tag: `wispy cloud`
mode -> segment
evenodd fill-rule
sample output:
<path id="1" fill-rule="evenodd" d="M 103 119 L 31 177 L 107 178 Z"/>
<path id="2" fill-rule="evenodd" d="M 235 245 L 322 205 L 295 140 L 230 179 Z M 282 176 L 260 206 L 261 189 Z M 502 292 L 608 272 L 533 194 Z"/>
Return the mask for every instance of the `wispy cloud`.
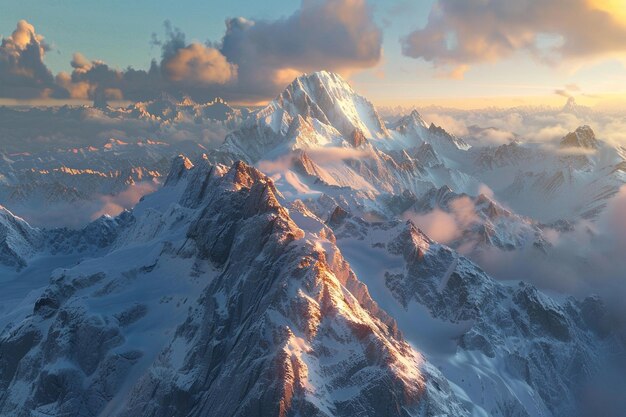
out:
<path id="1" fill-rule="evenodd" d="M 25 219 L 28 223 L 34 226 L 49 228 L 59 227 L 80 228 L 103 215 L 117 216 L 124 210 L 133 208 L 143 196 L 152 193 L 157 189 L 158 185 L 151 182 L 140 182 L 129 186 L 121 192 L 114 195 L 95 195 L 92 199 L 72 202 L 65 202 L 61 201 L 47 204 L 45 210 L 38 207 L 17 207 L 15 212 Z"/>
<path id="2" fill-rule="evenodd" d="M 464 231 L 474 224 L 478 223 L 480 220 L 476 212 L 476 208 L 472 200 L 468 196 L 464 196 L 455 199 L 450 202 L 450 211 L 444 211 L 438 208 L 424 214 L 408 211 L 403 214 L 404 219 L 410 220 L 429 236 L 436 241 L 446 244 L 454 241 L 458 239 L 462 236 Z"/>

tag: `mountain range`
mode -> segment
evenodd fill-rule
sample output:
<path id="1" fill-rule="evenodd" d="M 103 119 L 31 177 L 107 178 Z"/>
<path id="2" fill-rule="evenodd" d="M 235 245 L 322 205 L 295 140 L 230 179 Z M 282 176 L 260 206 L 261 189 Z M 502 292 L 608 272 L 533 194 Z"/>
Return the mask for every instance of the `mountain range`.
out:
<path id="1" fill-rule="evenodd" d="M 193 146 L 170 162 L 166 152 L 180 149 L 179 143 L 108 141 L 98 148 L 67 153 L 74 165 L 56 169 L 60 152 L 33 171 L 36 181 L 23 179 L 29 156 L 5 156 L 2 167 L 7 186 L 58 182 L 69 188 L 113 195 L 132 182 L 148 180 L 157 185 L 131 209 L 113 217 L 105 215 L 81 228 L 33 227 L 9 209 L 0 209 L 0 268 L 3 287 L 0 324 L 0 415 L 133 416 L 538 416 L 585 416 L 597 404 L 596 391 L 623 383 L 625 346 L 621 330 L 611 326 L 610 311 L 600 297 L 576 298 L 542 292 L 530 283 L 496 280 L 472 260 L 477 253 L 494 249 L 510 252 L 529 248 L 542 257 L 551 254 L 550 233 L 562 223 L 597 219 L 624 183 L 625 150 L 601 141 L 587 125 L 567 135 L 555 149 L 516 140 L 507 145 L 476 147 L 423 118 L 416 110 L 392 122 L 384 122 L 373 105 L 336 74 L 322 71 L 296 78 L 271 104 L 248 113 L 236 111 L 220 100 L 208 107 L 169 99 L 130 106 L 124 113 L 169 124 L 181 117 L 239 119 L 221 145 L 206 151 Z M 143 160 L 125 172 L 117 163 L 122 155 Z M 617 370 L 617 381 L 602 380 L 606 369 Z M 624 401 L 618 395 L 609 399 L 618 411 Z M 440 243 L 431 235 L 449 230 Z"/>

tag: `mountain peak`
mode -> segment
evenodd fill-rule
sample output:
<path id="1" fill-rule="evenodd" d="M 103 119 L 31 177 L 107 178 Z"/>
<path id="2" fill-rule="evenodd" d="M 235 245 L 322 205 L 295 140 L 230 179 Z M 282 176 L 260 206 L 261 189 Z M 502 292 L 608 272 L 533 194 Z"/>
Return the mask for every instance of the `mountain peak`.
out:
<path id="1" fill-rule="evenodd" d="M 37 229 L 34 229 L 23 220 L 1 205 L 0 206 L 0 266 L 5 266 L 19 270 L 26 266 L 29 259 L 39 245 L 41 238 Z"/>
<path id="2" fill-rule="evenodd" d="M 424 120 L 419 112 L 414 108 L 409 114 L 402 117 L 395 122 L 390 124 L 390 128 L 398 131 L 404 134 L 411 132 L 420 134 L 422 129 L 428 129 L 428 125 Z"/>
<path id="3" fill-rule="evenodd" d="M 279 153 L 296 149 L 305 149 L 331 145 L 359 147 L 372 140 L 388 140 L 391 136 L 372 103 L 354 91 L 352 87 L 340 75 L 324 71 L 320 71 L 310 74 L 303 74 L 290 83 L 280 95 L 265 107 L 252 114 L 241 127 L 228 135 L 219 151 L 223 154 L 236 155 L 227 162 L 239 159 L 253 163 L 271 154 L 273 158 Z"/>
<path id="4" fill-rule="evenodd" d="M 435 124 L 431 122 L 430 126 L 428 127 L 428 131 L 432 137 L 444 140 L 441 142 L 449 146 L 452 146 L 458 149 L 465 150 L 469 149 L 470 147 L 466 142 L 452 134 L 448 132 L 442 127 Z"/>
<path id="5" fill-rule="evenodd" d="M 599 144 L 594 132 L 591 127 L 587 125 L 584 125 L 579 127 L 573 132 L 568 133 L 561 141 L 559 145 L 563 148 L 577 148 L 598 149 Z"/>
<path id="6" fill-rule="evenodd" d="M 291 84 L 297 83 L 304 84 L 317 83 L 324 84 L 328 88 L 336 88 L 349 91 L 354 93 L 354 91 L 348 82 L 340 75 L 336 73 L 323 70 L 312 72 L 313 73 L 304 73 L 296 78 Z"/>
<path id="7" fill-rule="evenodd" d="M 354 90 L 346 80 L 338 74 L 326 71 L 320 71 L 309 74 L 304 74 L 295 79 L 275 100 L 276 105 L 284 109 L 293 117 L 300 115 L 304 117 L 312 117 L 327 125 L 331 125 L 347 138 L 357 129 L 361 129 L 366 138 L 377 138 L 388 137 L 389 135 L 383 123 L 371 102 L 358 94 Z"/>
<path id="8" fill-rule="evenodd" d="M 259 182 L 271 184 L 272 180 L 255 168 L 242 161 L 236 161 L 226 175 L 231 179 L 236 188 L 251 188 L 253 184 Z"/>
<path id="9" fill-rule="evenodd" d="M 568 97 L 568 98 L 565 105 L 563 106 L 562 111 L 564 113 L 568 113 L 575 114 L 588 111 L 590 108 L 579 104 L 577 103 L 575 98 L 573 97 Z"/>
<path id="10" fill-rule="evenodd" d="M 172 162 L 170 170 L 165 182 L 165 185 L 175 185 L 184 175 L 187 171 L 194 167 L 194 164 L 185 156 L 181 154 L 176 157 Z"/>

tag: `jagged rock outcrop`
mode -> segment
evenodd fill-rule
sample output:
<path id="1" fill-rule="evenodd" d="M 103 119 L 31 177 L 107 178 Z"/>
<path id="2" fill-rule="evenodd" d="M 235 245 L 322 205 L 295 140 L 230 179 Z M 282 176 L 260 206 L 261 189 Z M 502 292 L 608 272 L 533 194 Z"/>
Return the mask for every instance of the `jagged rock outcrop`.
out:
<path id="1" fill-rule="evenodd" d="M 352 146 L 356 148 L 361 146 L 365 144 L 366 143 L 366 139 L 364 134 L 363 131 L 357 128 L 353 131 L 349 137 L 349 141 Z"/>

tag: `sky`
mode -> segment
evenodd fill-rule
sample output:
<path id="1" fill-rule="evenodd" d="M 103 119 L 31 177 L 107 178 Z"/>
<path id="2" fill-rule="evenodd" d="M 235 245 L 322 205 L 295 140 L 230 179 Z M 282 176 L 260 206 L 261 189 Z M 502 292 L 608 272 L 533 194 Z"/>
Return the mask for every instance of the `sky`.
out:
<path id="1" fill-rule="evenodd" d="M 234 103 L 253 104 L 269 101 L 299 73 L 325 69 L 341 73 L 363 94 L 378 105 L 395 106 L 439 105 L 462 108 L 529 105 L 562 105 L 570 95 L 582 104 L 603 107 L 619 106 L 626 101 L 626 0 L 411 0 L 398 0 L 208 1 L 101 1 L 83 0 L 15 1 L 0 0 L 0 103 L 18 103 L 92 100 L 97 96 L 112 100 L 143 100 L 161 91 L 190 95 L 199 101 L 221 96 Z"/>

